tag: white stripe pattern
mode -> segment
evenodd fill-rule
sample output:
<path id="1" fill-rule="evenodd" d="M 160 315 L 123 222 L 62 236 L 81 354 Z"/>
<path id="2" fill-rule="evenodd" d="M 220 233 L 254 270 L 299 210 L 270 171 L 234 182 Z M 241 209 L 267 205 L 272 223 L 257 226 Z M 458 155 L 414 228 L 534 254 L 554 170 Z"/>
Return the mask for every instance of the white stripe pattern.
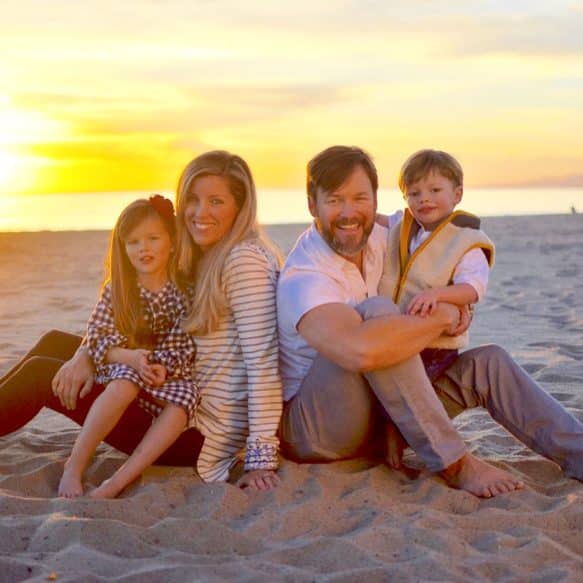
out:
<path id="1" fill-rule="evenodd" d="M 278 344 L 275 295 L 278 273 L 277 263 L 272 254 L 255 242 L 246 241 L 233 248 L 225 263 L 223 274 L 223 287 L 227 301 L 227 309 L 216 331 L 204 336 L 194 336 L 197 348 L 193 379 L 200 389 L 200 402 L 192 423 L 206 437 L 197 464 L 198 473 L 207 482 L 226 480 L 241 450 L 245 448 L 245 469 L 276 469 L 278 465 L 277 453 L 279 442 L 276 436 L 282 409 L 282 386 L 278 368 Z"/>

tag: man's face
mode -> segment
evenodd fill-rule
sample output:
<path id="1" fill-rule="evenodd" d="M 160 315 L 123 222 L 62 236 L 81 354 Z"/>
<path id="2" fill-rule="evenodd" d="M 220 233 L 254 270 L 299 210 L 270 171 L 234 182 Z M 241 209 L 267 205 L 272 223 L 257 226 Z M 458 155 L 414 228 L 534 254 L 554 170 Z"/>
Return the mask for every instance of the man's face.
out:
<path id="1" fill-rule="evenodd" d="M 316 220 L 316 226 L 330 247 L 337 253 L 350 260 L 356 260 L 364 247 L 373 228 L 376 215 L 376 197 L 369 178 L 361 166 L 357 166 L 341 186 L 332 191 L 326 192 L 320 189 L 316 192 L 316 198 L 308 197 L 309 208 L 312 215 Z"/>

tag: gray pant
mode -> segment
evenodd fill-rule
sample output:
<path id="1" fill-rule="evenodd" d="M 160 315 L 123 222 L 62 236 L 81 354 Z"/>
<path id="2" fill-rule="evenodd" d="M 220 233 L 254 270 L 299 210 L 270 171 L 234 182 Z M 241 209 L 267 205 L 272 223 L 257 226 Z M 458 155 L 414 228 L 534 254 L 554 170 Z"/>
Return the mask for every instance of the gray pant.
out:
<path id="1" fill-rule="evenodd" d="M 480 406 L 485 407 L 494 419 L 530 448 L 558 463 L 568 475 L 583 480 L 583 424 L 547 393 L 501 347 L 490 345 L 467 350 L 431 387 L 420 358 L 416 356 L 390 367 L 362 374 L 346 371 L 321 356 L 317 357 L 296 395 L 285 404 L 280 433 L 285 454 L 298 461 L 330 461 L 350 458 L 366 451 L 385 412 L 392 418 L 405 438 L 431 471 L 439 471 L 459 459 L 465 453 L 465 445 L 449 420 L 465 409 Z M 367 299 L 356 308 L 364 320 L 399 312 L 393 303 L 383 296 Z"/>

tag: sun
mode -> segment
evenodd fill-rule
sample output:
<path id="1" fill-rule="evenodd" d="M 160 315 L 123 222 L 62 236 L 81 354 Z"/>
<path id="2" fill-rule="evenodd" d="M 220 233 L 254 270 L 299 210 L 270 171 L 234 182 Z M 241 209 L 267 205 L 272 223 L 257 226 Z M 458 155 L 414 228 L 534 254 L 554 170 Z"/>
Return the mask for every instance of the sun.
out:
<path id="1" fill-rule="evenodd" d="M 0 134 L 0 193 L 30 192 L 42 190 L 44 186 L 39 178 L 39 170 L 54 162 L 47 156 L 38 156 L 34 151 L 36 146 L 40 144 L 44 146 L 61 141 L 67 137 L 69 133 L 66 124 L 48 117 L 38 110 L 23 110 L 13 106 L 9 97 L 0 95 L 0 126 L 2 130 Z"/>

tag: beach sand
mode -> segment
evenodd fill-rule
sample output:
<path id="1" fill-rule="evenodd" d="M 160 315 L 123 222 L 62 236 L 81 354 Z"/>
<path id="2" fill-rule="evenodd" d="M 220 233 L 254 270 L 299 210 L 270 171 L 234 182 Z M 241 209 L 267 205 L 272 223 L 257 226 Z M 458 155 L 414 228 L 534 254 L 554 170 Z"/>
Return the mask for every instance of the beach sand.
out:
<path id="1" fill-rule="evenodd" d="M 189 468 L 155 468 L 114 501 L 64 500 L 55 497 L 59 476 L 79 428 L 58 415 L 45 410 L 23 429 L 0 440 L 0 581 L 95 581 L 152 582 L 236 580 L 241 581 L 583 581 L 583 484 L 564 478 L 556 465 L 525 449 L 482 411 L 467 412 L 455 421 L 472 451 L 525 481 L 527 489 L 486 501 L 447 487 L 438 478 L 410 479 L 380 464 L 359 460 L 323 465 L 300 465 L 284 460 L 281 471 L 282 485 L 271 493 L 249 494 L 230 484 L 204 485 Z M 578 417 L 583 420 L 583 215 L 496 218 L 484 221 L 485 228 L 497 244 L 497 259 L 487 299 L 478 309 L 471 333 L 472 346 L 493 341 L 504 346 L 539 382 Z M 105 232 L 0 233 L 0 373 L 7 370 L 43 332 L 55 327 L 80 334 L 98 293 L 107 241 Z M 121 464 L 125 456 L 102 445 L 86 479 L 93 486 Z M 301 228 L 280 225 L 268 230 L 286 251 Z"/>

